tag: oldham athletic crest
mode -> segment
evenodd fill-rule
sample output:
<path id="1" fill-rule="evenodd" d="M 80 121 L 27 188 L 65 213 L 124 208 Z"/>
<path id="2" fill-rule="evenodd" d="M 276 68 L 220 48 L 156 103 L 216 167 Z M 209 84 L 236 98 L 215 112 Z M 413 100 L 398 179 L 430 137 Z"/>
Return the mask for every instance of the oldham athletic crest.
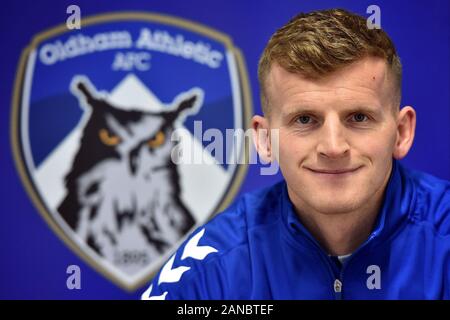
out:
<path id="1" fill-rule="evenodd" d="M 202 133 L 210 130 L 227 135 L 228 128 L 246 130 L 251 113 L 250 96 L 245 69 L 240 53 L 227 36 L 211 29 L 179 18 L 147 13 L 113 13 L 83 19 L 81 30 L 69 30 L 62 26 L 38 34 L 24 51 L 19 64 L 14 91 L 11 133 L 16 163 L 24 185 L 37 208 L 54 231 L 78 254 L 104 275 L 128 290 L 133 290 L 147 281 L 191 231 L 228 205 L 236 193 L 245 172 L 244 140 L 234 136 L 233 145 L 211 148 L 213 137 Z"/>

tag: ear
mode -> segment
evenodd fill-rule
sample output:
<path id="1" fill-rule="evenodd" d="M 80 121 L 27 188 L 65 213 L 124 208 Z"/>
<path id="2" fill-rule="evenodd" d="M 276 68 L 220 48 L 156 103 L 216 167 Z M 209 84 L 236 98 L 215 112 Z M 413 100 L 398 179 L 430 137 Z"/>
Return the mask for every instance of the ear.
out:
<path id="1" fill-rule="evenodd" d="M 255 147 L 261 159 L 265 162 L 271 162 L 274 160 L 272 152 L 272 147 L 270 137 L 270 131 L 268 119 L 258 115 L 254 115 L 251 122 L 252 128 L 253 138 L 255 145 Z"/>
<path id="2" fill-rule="evenodd" d="M 96 98 L 98 94 L 95 88 L 87 77 L 78 75 L 74 77 L 71 83 L 70 87 L 71 91 L 80 101 L 81 106 L 84 108 L 92 108 L 96 102 L 100 99 Z"/>
<path id="3" fill-rule="evenodd" d="M 198 88 L 192 88 L 192 89 L 177 96 L 174 101 L 173 106 L 170 111 L 167 112 L 166 115 L 179 123 L 183 123 L 186 116 L 196 114 L 199 110 L 203 102 L 203 98 L 204 94 L 202 89 Z"/>
<path id="4" fill-rule="evenodd" d="M 199 103 L 202 97 L 202 95 L 199 91 L 195 90 L 191 90 L 184 96 L 180 99 L 182 101 L 178 103 L 177 109 L 178 113 L 185 111 L 183 110 L 195 109 L 201 103 Z"/>
<path id="5" fill-rule="evenodd" d="M 84 97 L 87 101 L 94 100 L 94 97 L 91 91 L 86 84 L 82 81 L 78 81 L 76 84 L 76 88 Z"/>
<path id="6" fill-rule="evenodd" d="M 416 113 L 414 109 L 409 106 L 404 106 L 399 112 L 397 116 L 397 135 L 396 142 L 394 147 L 393 156 L 395 159 L 399 160 L 405 157 L 409 151 L 412 145 L 414 138 L 415 134 L 416 122 Z"/>

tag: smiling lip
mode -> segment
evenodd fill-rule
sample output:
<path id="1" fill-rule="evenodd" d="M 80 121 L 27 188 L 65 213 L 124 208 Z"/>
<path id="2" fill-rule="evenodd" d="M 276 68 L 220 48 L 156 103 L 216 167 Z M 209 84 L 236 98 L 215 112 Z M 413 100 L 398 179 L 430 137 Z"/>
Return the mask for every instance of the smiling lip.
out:
<path id="1" fill-rule="evenodd" d="M 306 167 L 306 168 L 314 173 L 318 174 L 335 175 L 339 175 L 343 174 L 352 173 L 356 171 L 362 167 L 351 168 L 339 169 L 314 169 Z"/>

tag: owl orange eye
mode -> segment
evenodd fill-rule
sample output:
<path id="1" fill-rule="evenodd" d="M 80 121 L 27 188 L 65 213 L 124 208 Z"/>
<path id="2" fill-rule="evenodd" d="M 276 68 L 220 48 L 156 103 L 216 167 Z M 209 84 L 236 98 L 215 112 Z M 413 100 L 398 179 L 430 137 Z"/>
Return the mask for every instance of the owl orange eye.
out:
<path id="1" fill-rule="evenodd" d="M 151 148 L 155 148 L 159 146 L 164 143 L 165 139 L 165 136 L 163 132 L 161 131 L 159 131 L 154 137 L 147 142 L 148 144 Z"/>
<path id="2" fill-rule="evenodd" d="M 115 135 L 110 133 L 108 130 L 103 128 L 104 129 L 99 130 L 99 135 L 101 142 L 108 146 L 114 146 L 118 145 L 121 141 L 119 137 Z"/>

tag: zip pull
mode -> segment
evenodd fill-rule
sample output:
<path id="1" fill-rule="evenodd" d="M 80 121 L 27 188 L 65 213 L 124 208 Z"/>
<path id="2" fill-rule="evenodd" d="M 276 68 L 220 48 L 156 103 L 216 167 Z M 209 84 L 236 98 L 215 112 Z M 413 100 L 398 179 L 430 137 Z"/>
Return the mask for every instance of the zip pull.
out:
<path id="1" fill-rule="evenodd" d="M 337 293 L 341 293 L 342 291 L 342 282 L 338 279 L 337 278 L 334 282 L 334 292 Z"/>

